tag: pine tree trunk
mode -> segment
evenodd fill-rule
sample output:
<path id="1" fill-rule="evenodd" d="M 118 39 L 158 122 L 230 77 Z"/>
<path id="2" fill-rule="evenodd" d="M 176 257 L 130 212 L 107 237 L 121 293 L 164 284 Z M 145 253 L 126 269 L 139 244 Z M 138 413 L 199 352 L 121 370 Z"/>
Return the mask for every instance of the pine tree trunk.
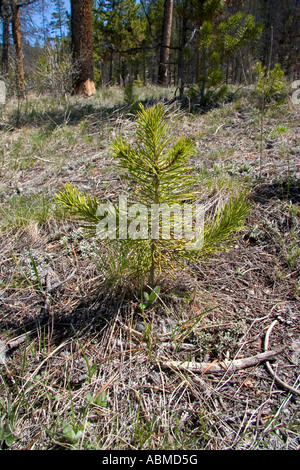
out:
<path id="1" fill-rule="evenodd" d="M 12 3 L 12 30 L 17 62 L 17 67 L 18 93 L 19 97 L 25 97 L 25 80 L 23 63 L 22 42 L 21 24 L 20 17 L 20 6 L 13 2 Z"/>
<path id="2" fill-rule="evenodd" d="M 71 0 L 71 26 L 72 48 L 73 59 L 75 71 L 74 85 L 74 94 L 83 94 L 90 96 L 96 93 L 94 79 L 93 46 L 92 15 L 92 0 Z"/>
<path id="3" fill-rule="evenodd" d="M 3 1 L 2 6 L 3 29 L 2 32 L 2 71 L 3 75 L 8 75 L 9 71 L 9 35 L 10 13 L 9 4 L 5 1 Z"/>
<path id="4" fill-rule="evenodd" d="M 184 93 L 184 89 L 186 85 L 186 72 L 185 68 L 184 47 L 185 43 L 186 45 L 187 35 L 187 19 L 185 14 L 182 19 L 181 32 L 181 45 L 179 53 L 178 62 L 178 69 L 179 87 L 180 95 L 179 97 L 181 101 L 183 98 Z"/>
<path id="5" fill-rule="evenodd" d="M 169 49 L 171 41 L 172 22 L 173 14 L 173 10 L 174 0 L 165 0 L 164 5 L 164 16 L 163 20 L 162 41 L 160 52 L 159 68 L 158 73 L 158 83 L 162 85 L 166 85 L 168 80 L 168 67 L 170 51 Z"/>

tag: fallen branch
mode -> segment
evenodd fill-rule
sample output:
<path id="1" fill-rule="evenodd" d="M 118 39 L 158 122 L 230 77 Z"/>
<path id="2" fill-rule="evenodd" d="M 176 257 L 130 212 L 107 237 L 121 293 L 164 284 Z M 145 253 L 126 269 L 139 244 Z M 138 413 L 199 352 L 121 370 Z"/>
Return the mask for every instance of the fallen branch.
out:
<path id="1" fill-rule="evenodd" d="M 236 371 L 255 366 L 260 363 L 265 361 L 272 360 L 281 353 L 282 353 L 285 348 L 283 347 L 275 350 L 263 352 L 251 357 L 233 360 L 228 360 L 209 363 L 190 362 L 188 361 L 184 362 L 176 361 L 169 361 L 162 363 L 162 367 L 169 368 L 174 368 L 185 371 L 190 371 L 194 373 L 198 373 L 203 374 L 205 373 L 214 374 L 224 373 L 224 371 L 232 373 Z"/>
<path id="2" fill-rule="evenodd" d="M 49 163 L 55 163 L 54 161 L 42 158 L 35 155 L 32 155 L 31 158 L 37 159 L 44 162 Z"/>
<path id="3" fill-rule="evenodd" d="M 300 390 L 293 387 L 286 383 L 277 376 L 273 369 L 268 361 L 266 363 L 266 367 L 268 371 L 274 379 L 276 383 L 280 384 L 279 385 L 292 393 L 300 396 Z M 272 322 L 272 323 L 268 329 L 266 334 L 265 339 L 264 347 L 266 352 L 268 352 L 269 338 L 273 327 L 279 322 L 276 320 Z"/>

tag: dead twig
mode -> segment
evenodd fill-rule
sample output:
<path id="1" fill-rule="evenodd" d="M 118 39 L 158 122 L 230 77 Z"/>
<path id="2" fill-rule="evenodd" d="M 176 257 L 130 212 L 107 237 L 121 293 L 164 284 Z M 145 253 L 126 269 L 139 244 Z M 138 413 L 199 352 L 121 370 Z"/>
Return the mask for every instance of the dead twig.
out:
<path id="1" fill-rule="evenodd" d="M 37 159 L 44 162 L 49 163 L 56 163 L 52 160 L 50 160 L 39 157 L 35 155 L 32 155 L 31 158 Z"/>
<path id="2" fill-rule="evenodd" d="M 51 293 L 52 292 L 60 287 L 71 279 L 75 274 L 77 270 L 77 266 L 76 266 L 69 276 L 65 279 L 63 281 L 59 282 L 56 284 L 52 286 L 49 286 L 49 288 L 47 288 L 47 292 Z"/>
<path id="3" fill-rule="evenodd" d="M 282 353 L 285 348 L 284 347 L 271 351 L 267 351 L 263 352 L 251 357 L 233 360 L 232 361 L 228 360 L 218 362 L 208 363 L 204 363 L 185 361 L 186 362 L 174 361 L 169 361 L 161 363 L 162 367 L 167 368 L 175 368 L 181 370 L 204 374 L 205 372 L 209 372 L 209 374 L 215 374 L 224 373 L 224 371 L 233 372 L 247 368 L 252 367 L 262 362 L 267 361 L 273 359 L 281 353 Z"/>
<path id="4" fill-rule="evenodd" d="M 286 383 L 277 376 L 273 369 L 268 361 L 266 363 L 266 367 L 268 371 L 274 379 L 280 386 L 294 394 L 299 395 L 300 395 L 300 390 L 297 389 L 293 387 Z M 268 329 L 265 338 L 264 346 L 265 352 L 268 352 L 269 340 L 270 335 L 274 327 L 278 322 L 277 320 L 274 320 Z"/>
<path id="5" fill-rule="evenodd" d="M 48 271 L 46 274 L 46 285 L 45 296 L 45 300 L 44 305 L 42 309 L 42 316 L 50 313 L 51 296 L 50 294 L 51 286 L 50 274 Z"/>

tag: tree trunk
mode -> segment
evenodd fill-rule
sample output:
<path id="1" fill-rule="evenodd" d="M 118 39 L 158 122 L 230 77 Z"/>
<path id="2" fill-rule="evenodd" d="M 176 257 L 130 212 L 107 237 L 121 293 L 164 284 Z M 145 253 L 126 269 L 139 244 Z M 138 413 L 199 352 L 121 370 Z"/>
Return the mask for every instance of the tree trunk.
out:
<path id="1" fill-rule="evenodd" d="M 10 10 L 8 2 L 4 1 L 2 3 L 2 12 L 1 10 L 3 20 L 2 43 L 2 71 L 3 75 L 8 75 L 9 71 L 9 34 L 10 14 Z"/>
<path id="2" fill-rule="evenodd" d="M 173 10 L 174 0 L 165 0 L 164 5 L 163 30 L 162 28 L 162 42 L 160 51 L 160 55 L 158 75 L 158 83 L 162 85 L 166 85 L 168 80 L 168 67 L 170 51 L 169 49 L 171 41 L 172 22 L 173 14 Z"/>
<path id="3" fill-rule="evenodd" d="M 207 52 L 206 47 L 203 47 L 202 54 L 202 80 L 200 92 L 200 104 L 203 105 L 205 104 L 205 100 L 207 81 Z"/>
<path id="4" fill-rule="evenodd" d="M 71 0 L 71 26 L 72 48 L 73 60 L 75 71 L 75 76 L 73 85 L 75 94 L 83 94 L 90 96 L 96 93 L 94 79 L 93 46 L 92 15 L 92 0 Z"/>
<path id="5" fill-rule="evenodd" d="M 20 16 L 20 5 L 18 5 L 14 2 L 12 2 L 12 29 L 14 44 L 16 52 L 17 66 L 18 93 L 19 97 L 25 97 L 25 81 L 23 64 L 22 41 L 21 25 Z"/>
<path id="6" fill-rule="evenodd" d="M 185 67 L 184 48 L 187 38 L 187 18 L 185 14 L 182 19 L 181 32 L 181 46 L 179 52 L 178 65 L 179 85 L 180 97 L 179 95 L 180 100 L 182 100 L 184 95 L 184 89 L 186 85 L 186 72 Z"/>

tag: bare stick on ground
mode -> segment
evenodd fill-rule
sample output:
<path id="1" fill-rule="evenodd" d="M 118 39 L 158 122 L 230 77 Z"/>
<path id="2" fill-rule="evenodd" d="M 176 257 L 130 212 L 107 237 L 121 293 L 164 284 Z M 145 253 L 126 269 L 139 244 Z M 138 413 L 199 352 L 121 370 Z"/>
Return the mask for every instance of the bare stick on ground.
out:
<path id="1" fill-rule="evenodd" d="M 294 394 L 299 395 L 300 395 L 300 390 L 297 389 L 291 386 L 280 379 L 275 373 L 269 362 L 267 360 L 266 365 L 266 367 L 268 371 L 272 376 L 274 379 L 280 386 Z M 277 320 L 274 320 L 268 329 L 265 337 L 265 341 L 264 348 L 265 346 L 265 351 L 268 352 L 269 339 L 271 332 L 274 327 L 278 322 Z"/>
<path id="2" fill-rule="evenodd" d="M 247 368 L 252 367 L 262 362 L 272 360 L 281 353 L 282 353 L 285 348 L 284 347 L 271 351 L 267 351 L 247 358 L 232 360 L 233 361 L 228 360 L 217 362 L 208 363 L 204 362 L 202 363 L 185 361 L 187 362 L 172 361 L 168 361 L 161 364 L 163 367 L 174 368 L 187 371 L 188 370 L 195 373 L 199 373 L 203 374 L 206 373 L 215 374 L 224 373 L 224 371 L 233 372 Z"/>

